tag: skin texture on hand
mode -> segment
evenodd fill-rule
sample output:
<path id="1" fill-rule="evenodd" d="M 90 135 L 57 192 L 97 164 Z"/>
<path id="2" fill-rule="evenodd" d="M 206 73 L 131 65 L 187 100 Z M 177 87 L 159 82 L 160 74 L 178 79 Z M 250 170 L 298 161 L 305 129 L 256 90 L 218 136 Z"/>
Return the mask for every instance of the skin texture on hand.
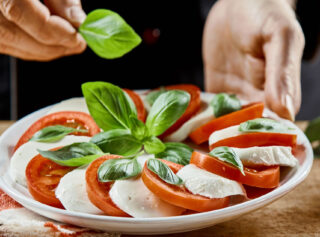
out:
<path id="1" fill-rule="evenodd" d="M 85 50 L 86 44 L 84 40 L 74 27 L 78 27 L 85 18 L 85 14 L 82 10 L 80 0 L 51 0 L 45 1 L 46 6 L 38 0 L 0 0 L 0 53 L 11 55 L 26 60 L 49 61 L 64 56 L 81 53 Z"/>
<path id="2" fill-rule="evenodd" d="M 283 0 L 220 0 L 212 8 L 207 19 L 203 36 L 203 54 L 205 78 L 205 90 L 211 92 L 226 92 L 238 94 L 240 98 L 251 101 L 264 101 L 268 107 L 282 117 L 293 120 L 300 107 L 301 99 L 300 71 L 302 54 L 304 46 L 304 37 L 300 26 L 296 19 L 293 9 L 287 1 Z"/>

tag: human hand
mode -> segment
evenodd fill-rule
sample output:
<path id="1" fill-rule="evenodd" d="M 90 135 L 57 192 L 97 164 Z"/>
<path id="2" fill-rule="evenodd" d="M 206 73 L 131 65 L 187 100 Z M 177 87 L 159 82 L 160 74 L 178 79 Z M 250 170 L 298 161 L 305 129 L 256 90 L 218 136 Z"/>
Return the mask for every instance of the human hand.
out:
<path id="1" fill-rule="evenodd" d="M 23 59 L 28 60 L 47 61 L 64 56 L 74 54 L 81 53 L 86 48 L 86 44 L 84 40 L 74 27 L 78 27 L 85 18 L 85 14 L 81 8 L 80 0 L 46 0 L 44 5 L 38 0 L 0 0 L 0 53 L 7 54 Z"/>
<path id="2" fill-rule="evenodd" d="M 304 37 L 300 26 L 295 17 L 294 11 L 286 0 L 220 0 L 212 7 L 206 22 L 203 38 L 203 54 L 205 78 L 205 90 L 212 92 L 229 92 L 238 94 L 240 98 L 252 101 L 264 101 L 268 107 L 282 117 L 293 120 L 300 107 L 301 99 L 300 71 L 302 54 L 304 46 Z"/>

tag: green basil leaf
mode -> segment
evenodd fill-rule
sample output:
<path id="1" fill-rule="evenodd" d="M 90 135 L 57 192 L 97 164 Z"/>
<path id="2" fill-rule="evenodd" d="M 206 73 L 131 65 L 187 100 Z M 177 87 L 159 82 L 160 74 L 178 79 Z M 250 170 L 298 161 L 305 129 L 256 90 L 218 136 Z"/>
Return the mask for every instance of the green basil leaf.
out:
<path id="1" fill-rule="evenodd" d="M 54 151 L 47 151 L 39 150 L 38 148 L 38 151 L 42 156 L 51 160 L 58 164 L 65 166 L 80 166 L 88 164 L 97 158 L 100 157 L 105 154 L 101 150 L 98 146 L 92 143 L 87 142 L 84 142 L 80 143 L 74 143 Z"/>
<path id="2" fill-rule="evenodd" d="M 161 152 L 165 149 L 165 145 L 163 144 L 161 140 L 154 136 L 151 136 L 144 140 L 144 148 L 147 153 L 151 154 L 155 154 Z"/>
<path id="3" fill-rule="evenodd" d="M 307 129 L 306 129 L 305 133 L 308 138 L 310 142 L 314 142 L 315 141 L 320 140 L 320 117 L 317 118 L 311 121 L 308 125 Z"/>
<path id="4" fill-rule="evenodd" d="M 114 12 L 109 10 L 103 9 L 98 9 L 89 13 L 86 18 L 84 22 L 79 26 L 79 31 L 87 43 L 90 48 L 99 56 L 103 58 L 110 59 L 118 58 L 129 52 L 141 43 L 141 38 L 136 33 L 125 21 L 121 16 Z"/>
<path id="5" fill-rule="evenodd" d="M 98 170 L 98 178 L 100 182 L 108 182 L 118 180 L 128 179 L 136 176 L 140 174 L 142 170 L 142 168 L 136 158 L 120 158 L 116 159 L 112 159 L 108 160 L 101 164 L 101 165 Z"/>
<path id="6" fill-rule="evenodd" d="M 189 164 L 193 150 L 192 148 L 185 144 L 176 142 L 168 142 L 164 144 L 166 147 L 164 151 L 155 155 L 158 158 L 164 159 L 178 164 L 185 165 Z"/>
<path id="7" fill-rule="evenodd" d="M 143 140 L 145 137 L 147 133 L 146 127 L 144 123 L 137 118 L 137 117 L 132 116 L 130 117 L 131 121 L 131 132 L 133 136 L 139 140 Z"/>
<path id="8" fill-rule="evenodd" d="M 222 161 L 229 163 L 233 165 L 239 169 L 243 175 L 245 175 L 242 162 L 239 157 L 232 148 L 223 146 L 222 147 L 218 147 L 213 149 L 209 154 L 214 157 L 217 158 Z"/>
<path id="9" fill-rule="evenodd" d="M 219 117 L 227 114 L 232 112 L 240 110 L 241 108 L 240 100 L 235 96 L 237 95 L 231 95 L 224 93 L 220 93 L 216 95 L 215 95 L 210 103 L 213 108 L 214 113 L 215 117 Z"/>
<path id="10" fill-rule="evenodd" d="M 88 82 L 83 84 L 82 85 L 82 90 L 89 110 L 91 115 L 99 126 L 101 128 L 105 131 L 113 129 L 128 129 L 131 127 L 131 123 L 130 116 L 137 116 L 136 108 L 134 104 L 127 94 L 122 91 L 122 89 L 110 83 L 104 82 Z"/>
<path id="11" fill-rule="evenodd" d="M 277 121 L 271 119 L 265 118 L 256 118 L 258 119 L 250 120 L 249 120 L 240 124 L 239 131 L 244 132 L 259 132 L 278 133 L 291 133 L 289 132 L 295 129 L 291 128 L 290 128 L 283 124 Z"/>
<path id="12" fill-rule="evenodd" d="M 318 146 L 317 146 L 313 149 L 315 158 L 320 158 L 320 145 Z"/>
<path id="13" fill-rule="evenodd" d="M 91 142 L 97 145 L 103 152 L 108 153 L 121 155 L 125 156 L 134 154 L 138 152 L 142 147 L 142 142 L 141 142 L 131 134 L 129 130 L 119 129 L 114 129 L 106 132 L 102 132 L 92 137 L 90 141 Z"/>
<path id="14" fill-rule="evenodd" d="M 149 135 L 158 136 L 164 132 L 180 118 L 188 107 L 190 100 L 190 94 L 184 91 L 178 90 L 171 90 L 164 93 L 158 97 L 151 108 L 146 122 L 146 126 L 149 132 Z"/>
<path id="15" fill-rule="evenodd" d="M 168 166 L 161 161 L 157 159 L 150 159 L 147 161 L 147 165 L 148 169 L 155 173 L 160 178 L 164 181 L 170 184 L 176 185 L 180 185 L 183 183 L 182 179 L 175 174 L 174 173 Z"/>
<path id="16" fill-rule="evenodd" d="M 42 129 L 35 133 L 30 140 L 32 141 L 43 142 L 53 142 L 58 141 L 62 139 L 67 135 L 71 133 L 78 132 L 84 133 L 88 133 L 88 131 L 84 129 L 77 129 L 60 125 L 56 125 L 54 126 L 49 126 Z"/>
<path id="17" fill-rule="evenodd" d="M 155 101 L 159 96 L 167 91 L 164 87 L 160 87 L 160 89 L 159 90 L 155 90 L 148 93 L 146 97 L 146 99 L 150 106 L 152 106 Z"/>

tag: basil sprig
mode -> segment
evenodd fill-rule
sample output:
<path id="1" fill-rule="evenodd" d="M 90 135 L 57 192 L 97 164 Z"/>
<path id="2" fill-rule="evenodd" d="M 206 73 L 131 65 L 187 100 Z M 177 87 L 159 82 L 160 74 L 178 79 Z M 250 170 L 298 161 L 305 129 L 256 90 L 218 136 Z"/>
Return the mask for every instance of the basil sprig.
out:
<path id="1" fill-rule="evenodd" d="M 210 104 L 213 108 L 214 113 L 215 117 L 219 117 L 227 114 L 232 112 L 240 110 L 241 108 L 240 100 L 235 96 L 237 95 L 231 95 L 224 93 L 219 93 L 214 96 Z"/>
<path id="2" fill-rule="evenodd" d="M 157 176 L 166 182 L 170 184 L 177 185 L 181 185 L 183 182 L 183 180 L 175 174 L 174 173 L 168 166 L 161 161 L 157 159 L 150 159 L 147 161 L 147 165 L 148 169 L 155 173 Z"/>
<path id="3" fill-rule="evenodd" d="M 192 148 L 185 144 L 176 142 L 168 142 L 163 144 L 165 144 L 165 150 L 159 153 L 155 154 L 156 157 L 159 158 L 167 160 L 178 164 L 185 165 L 189 164 L 193 150 Z"/>
<path id="4" fill-rule="evenodd" d="M 295 130 L 277 121 L 271 119 L 265 118 L 256 118 L 258 119 L 251 120 L 241 123 L 239 127 L 239 131 L 244 132 L 259 132 L 278 133 L 290 133 L 290 131 Z"/>
<path id="5" fill-rule="evenodd" d="M 92 143 L 87 142 L 84 142 L 80 143 L 74 143 L 70 145 L 66 146 L 54 151 L 50 151 L 37 150 L 42 156 L 51 160 L 58 164 L 65 166 L 80 166 L 85 165 L 91 162 L 97 158 L 100 157 L 105 154 L 98 146 Z"/>
<path id="6" fill-rule="evenodd" d="M 243 175 L 245 175 L 243 166 L 242 162 L 237 154 L 233 149 L 229 147 L 222 146 L 220 147 L 214 148 L 209 154 L 214 157 L 219 159 L 220 160 L 231 164 L 239 169 Z"/>
<path id="7" fill-rule="evenodd" d="M 104 82 L 88 82 L 83 84 L 82 85 L 82 91 L 86 101 L 90 113 L 93 118 L 100 128 L 106 131 L 113 129 L 127 129 L 131 128 L 131 121 L 130 116 L 136 116 L 137 112 L 135 106 L 130 98 L 124 93 L 122 89 L 110 83 Z"/>
<path id="8" fill-rule="evenodd" d="M 144 141 L 144 147 L 145 151 L 151 154 L 156 154 L 163 151 L 165 148 L 165 146 L 160 139 L 154 136 L 153 136 L 146 138 Z"/>
<path id="9" fill-rule="evenodd" d="M 152 106 L 155 101 L 159 96 L 167 91 L 164 87 L 160 87 L 160 89 L 159 90 L 155 90 L 148 93 L 146 97 L 146 99 L 150 106 Z"/>
<path id="10" fill-rule="evenodd" d="M 98 170 L 98 178 L 100 182 L 108 182 L 118 180 L 128 179 L 134 177 L 135 177 L 140 174 L 142 170 L 141 166 L 137 160 L 137 156 L 133 156 L 131 157 L 112 159 L 108 160 L 101 164 L 101 165 Z"/>
<path id="11" fill-rule="evenodd" d="M 121 155 L 125 156 L 134 154 L 140 151 L 143 143 L 131 134 L 130 130 L 122 129 L 114 129 L 108 131 L 99 133 L 92 137 L 90 141 L 91 142 L 97 145 L 103 152 L 108 153 Z"/>
<path id="12" fill-rule="evenodd" d="M 82 129 L 78 129 L 70 127 L 68 127 L 60 125 L 55 125 L 53 126 L 49 126 L 42 129 L 35 133 L 30 140 L 32 141 L 43 142 L 54 142 L 58 141 L 62 139 L 67 135 L 71 133 L 78 132 L 84 133 L 88 133 L 88 130 Z"/>
<path id="13" fill-rule="evenodd" d="M 121 16 L 114 12 L 109 10 L 103 9 L 98 9 L 93 11 L 88 14 L 85 20 L 80 26 L 79 31 L 87 43 L 90 48 L 99 56 L 103 58 L 110 59 L 118 58 L 129 52 L 141 43 L 141 39 L 136 33 L 125 21 Z"/>
<path id="14" fill-rule="evenodd" d="M 148 130 L 150 135 L 157 136 L 161 135 L 164 132 L 178 120 L 183 114 L 187 108 L 189 104 L 190 100 L 190 94 L 184 91 L 178 90 L 171 90 L 164 93 L 158 97 L 151 108 L 148 116 L 146 122 L 146 126 Z"/>

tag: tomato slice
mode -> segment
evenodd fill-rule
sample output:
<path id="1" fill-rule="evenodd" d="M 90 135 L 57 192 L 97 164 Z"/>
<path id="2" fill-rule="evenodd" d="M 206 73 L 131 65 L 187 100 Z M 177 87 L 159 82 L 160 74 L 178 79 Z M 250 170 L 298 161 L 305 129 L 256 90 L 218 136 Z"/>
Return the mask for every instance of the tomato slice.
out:
<path id="1" fill-rule="evenodd" d="M 253 119 L 262 117 L 264 107 L 264 103 L 258 102 L 260 103 L 255 103 L 244 106 L 241 110 L 230 113 L 220 117 L 216 118 L 201 126 L 192 132 L 189 136 L 194 143 L 198 145 L 204 142 L 208 141 L 211 134 L 215 131 L 223 129 L 232 126 L 237 125 L 243 122 Z"/>
<path id="2" fill-rule="evenodd" d="M 170 90 L 183 90 L 189 93 L 191 97 L 190 102 L 186 110 L 182 116 L 169 128 L 162 134 L 158 137 L 163 138 L 171 134 L 177 130 L 188 120 L 198 112 L 200 108 L 200 102 L 201 104 L 200 95 L 201 91 L 199 90 L 201 89 L 196 86 L 191 84 L 182 84 L 178 85 L 174 85 L 166 86 L 165 89 Z"/>
<path id="3" fill-rule="evenodd" d="M 87 193 L 89 198 L 92 203 L 106 214 L 111 216 L 115 216 L 130 217 L 129 215 L 116 206 L 113 202 L 109 194 L 110 189 L 113 182 L 100 182 L 97 175 L 98 169 L 103 162 L 110 159 L 120 158 L 122 156 L 112 155 L 105 155 L 95 160 L 91 163 L 87 169 L 86 174 L 86 185 Z"/>
<path id="4" fill-rule="evenodd" d="M 71 111 L 63 111 L 49 114 L 41 118 L 31 125 L 28 129 L 20 138 L 14 149 L 14 151 L 22 145 L 30 140 L 35 133 L 45 127 L 55 125 L 62 125 L 75 128 L 82 129 L 87 129 L 89 133 L 76 133 L 73 135 L 92 136 L 100 132 L 100 128 L 89 114 L 83 112 Z"/>
<path id="5" fill-rule="evenodd" d="M 180 186 L 172 185 L 167 183 L 161 179 L 154 173 L 147 168 L 147 162 L 143 168 L 142 175 L 142 179 L 147 188 L 157 196 L 161 199 L 173 205 L 181 207 L 195 211 L 202 212 L 223 208 L 229 205 L 229 197 L 221 198 L 209 198 L 199 195 L 195 195 L 190 192 L 186 189 Z M 167 164 L 174 173 L 175 173 L 184 166 L 165 160 L 161 161 Z"/>
<path id="6" fill-rule="evenodd" d="M 208 171 L 229 179 L 251 186 L 263 188 L 274 188 L 279 185 L 280 177 L 280 170 L 279 166 L 261 167 L 260 169 L 244 168 L 245 176 L 241 174 L 240 170 L 230 164 L 228 164 L 216 158 L 209 155 L 194 151 L 191 158 L 190 163 Z"/>
<path id="7" fill-rule="evenodd" d="M 147 115 L 147 113 L 144 106 L 143 102 L 138 94 L 131 90 L 127 89 L 123 89 L 130 97 L 133 101 L 135 105 L 136 106 L 138 119 L 142 121 L 143 122 L 145 122 Z"/>
<path id="8" fill-rule="evenodd" d="M 61 178 L 66 174 L 74 169 L 73 167 L 62 166 L 38 154 L 30 161 L 26 169 L 26 176 L 28 188 L 30 193 L 34 199 L 42 203 L 55 207 L 60 208 L 64 208 L 60 201 L 55 195 L 55 190 L 59 183 Z"/>
<path id="9" fill-rule="evenodd" d="M 256 146 L 291 146 L 293 149 L 296 145 L 297 134 L 271 133 L 261 133 L 255 132 L 253 133 L 247 133 L 237 136 L 231 137 L 224 139 L 212 144 L 211 143 L 209 147 L 211 151 L 213 149 L 216 147 L 223 146 L 227 146 L 239 148 L 246 148 Z"/>

